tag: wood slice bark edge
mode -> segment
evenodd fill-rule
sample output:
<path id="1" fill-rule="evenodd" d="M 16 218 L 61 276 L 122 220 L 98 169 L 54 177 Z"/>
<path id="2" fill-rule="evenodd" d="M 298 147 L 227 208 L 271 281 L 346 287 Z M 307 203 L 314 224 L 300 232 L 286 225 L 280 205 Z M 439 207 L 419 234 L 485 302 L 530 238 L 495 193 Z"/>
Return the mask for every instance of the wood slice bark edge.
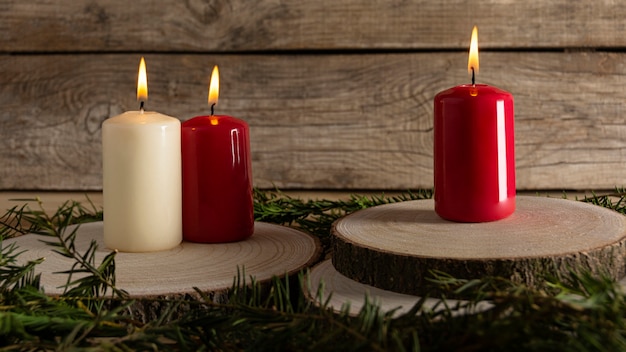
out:
<path id="1" fill-rule="evenodd" d="M 339 220 L 332 227 L 332 245 L 333 251 L 332 262 L 337 271 L 349 278 L 358 282 L 394 292 L 420 296 L 440 293 L 441 286 L 432 282 L 436 272 L 447 274 L 459 279 L 476 279 L 489 276 L 506 278 L 514 282 L 537 288 L 545 288 L 546 278 L 556 278 L 567 281 L 571 274 L 587 272 L 597 275 L 603 275 L 615 280 L 623 278 L 626 274 L 626 221 L 618 218 L 616 231 L 620 232 L 619 239 L 610 244 L 584 250 L 555 255 L 532 256 L 513 258 L 471 258 L 431 257 L 406 254 L 385 250 L 353 241 L 343 236 L 338 229 Z M 622 217 L 620 213 L 615 213 L 615 217 Z"/>

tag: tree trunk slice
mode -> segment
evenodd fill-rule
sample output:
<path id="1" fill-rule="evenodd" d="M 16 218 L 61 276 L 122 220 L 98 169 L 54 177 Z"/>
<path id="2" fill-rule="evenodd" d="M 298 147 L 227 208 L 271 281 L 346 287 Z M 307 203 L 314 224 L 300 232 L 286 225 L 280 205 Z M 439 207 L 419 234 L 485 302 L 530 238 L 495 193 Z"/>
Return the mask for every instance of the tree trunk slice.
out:
<path id="1" fill-rule="evenodd" d="M 407 313 L 422 297 L 399 293 L 381 289 L 355 281 L 339 273 L 332 264 L 331 260 L 326 260 L 312 268 L 305 283 L 305 293 L 308 299 L 318 302 L 328 302 L 328 307 L 332 308 L 336 313 L 340 313 L 344 307 L 348 307 L 349 314 L 354 316 L 358 314 L 367 301 L 376 304 L 384 314 L 393 311 L 394 316 Z M 443 300 L 439 298 L 426 298 L 422 304 L 422 308 L 418 313 L 424 311 L 438 311 L 450 307 L 454 307 L 458 304 L 463 306 L 466 301 L 450 299 Z M 492 304 L 486 301 L 481 301 L 470 307 L 459 308 L 452 314 L 469 314 L 491 308 Z M 621 288 L 626 290 L 626 278 L 622 278 L 619 283 Z"/>
<path id="2" fill-rule="evenodd" d="M 186 242 L 170 250 L 144 253 L 129 253 L 119 252 L 116 256 L 116 285 L 120 288 L 126 290 L 131 298 L 150 298 L 155 300 L 142 302 L 130 308 L 134 314 L 143 316 L 143 320 L 148 321 L 157 316 L 162 305 L 159 301 L 163 299 L 182 298 L 189 295 L 196 296 L 195 287 L 206 293 L 216 301 L 224 303 L 239 269 L 244 280 L 250 284 L 250 277 L 261 283 L 269 282 L 273 276 L 291 275 L 313 264 L 321 254 L 321 247 L 317 238 L 291 228 L 267 223 L 256 222 L 253 236 L 244 241 L 220 244 L 206 244 Z M 20 264 L 40 258 L 46 258 L 43 262 L 35 267 L 35 271 L 41 274 L 41 283 L 46 293 L 53 296 L 62 294 L 64 290 L 62 286 L 66 284 L 67 276 L 58 272 L 71 269 L 74 261 L 54 253 L 52 247 L 40 242 L 51 238 L 33 234 L 29 234 L 5 241 L 5 246 L 15 242 L 20 250 L 27 250 L 18 257 Z M 84 253 L 93 239 L 97 242 L 96 260 L 98 264 L 111 250 L 105 247 L 103 240 L 103 222 L 81 224 L 74 242 L 79 253 Z M 73 278 L 81 277 L 76 274 Z"/>
<path id="3" fill-rule="evenodd" d="M 347 306 L 351 315 L 357 315 L 367 302 L 375 303 L 384 313 L 392 312 L 396 316 L 409 312 L 422 297 L 393 292 L 357 282 L 348 278 L 337 271 L 332 264 L 331 260 L 326 260 L 312 268 L 306 281 L 305 292 L 306 297 L 317 302 L 328 302 L 328 306 L 338 313 Z M 441 298 L 426 298 L 420 311 L 437 311 L 465 303 L 459 300 L 447 299 L 444 304 Z M 485 301 L 469 307 L 459 309 L 455 313 L 467 314 L 484 310 L 493 306 Z"/>
<path id="4" fill-rule="evenodd" d="M 626 236 L 626 217 L 614 211 L 581 202 L 559 199 L 517 196 L 517 211 L 507 219 L 486 223 L 457 223 L 444 220 L 434 213 L 434 200 L 419 200 L 383 205 L 359 211 L 338 220 L 333 227 L 333 264 L 337 271 L 355 281 L 395 292 L 416 295 L 431 294 L 434 287 L 428 280 L 432 270 L 444 272 L 457 278 L 472 279 L 487 276 L 499 276 L 534 287 L 541 287 L 546 274 L 563 279 L 572 271 L 587 270 L 598 274 L 602 273 L 616 280 L 625 276 Z"/>

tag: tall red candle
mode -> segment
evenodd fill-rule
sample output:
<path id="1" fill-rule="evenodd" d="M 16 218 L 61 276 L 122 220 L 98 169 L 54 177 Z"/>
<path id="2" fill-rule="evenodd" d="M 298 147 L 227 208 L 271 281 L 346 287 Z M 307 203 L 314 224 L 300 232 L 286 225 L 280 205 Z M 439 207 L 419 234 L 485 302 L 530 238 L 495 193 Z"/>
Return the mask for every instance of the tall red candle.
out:
<path id="1" fill-rule="evenodd" d="M 505 91 L 488 85 L 474 84 L 474 75 L 478 70 L 477 31 L 474 26 L 468 68 L 472 73 L 472 83 L 451 88 L 436 95 L 434 102 L 434 164 L 435 212 L 444 219 L 461 222 L 486 222 L 502 219 L 512 214 L 515 209 L 514 112 L 512 95 Z"/>
<path id="2" fill-rule="evenodd" d="M 210 243 L 234 242 L 246 239 L 253 234 L 254 227 L 251 164 L 250 152 L 249 131 L 247 123 L 231 116 L 210 114 L 212 115 L 195 117 L 182 123 L 182 146 L 183 238 L 188 241 Z M 217 102 L 219 81 L 217 65 L 213 70 L 209 92 L 209 102 L 212 111 Z"/>

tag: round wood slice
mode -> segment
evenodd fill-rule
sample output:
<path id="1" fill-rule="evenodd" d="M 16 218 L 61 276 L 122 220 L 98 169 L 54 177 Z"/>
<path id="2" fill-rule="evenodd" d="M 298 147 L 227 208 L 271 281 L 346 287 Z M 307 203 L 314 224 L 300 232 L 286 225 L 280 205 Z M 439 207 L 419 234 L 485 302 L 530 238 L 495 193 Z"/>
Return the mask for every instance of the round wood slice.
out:
<path id="1" fill-rule="evenodd" d="M 445 272 L 457 278 L 471 279 L 489 275 L 509 278 L 516 282 L 538 287 L 542 285 L 545 274 L 564 278 L 572 271 L 586 270 L 607 275 L 617 280 L 625 275 L 626 239 L 626 217 L 614 211 L 581 202 L 559 199 L 517 196 L 517 210 L 509 217 L 499 221 L 484 223 L 457 223 L 444 220 L 434 213 L 434 200 L 419 200 L 383 205 L 359 211 L 338 220 L 333 227 L 333 266 L 342 274 L 356 281 L 396 292 L 417 295 L 432 293 L 433 285 L 426 279 L 432 277 L 431 270 Z"/>
<path id="2" fill-rule="evenodd" d="M 248 284 L 252 276 L 259 282 L 269 281 L 273 276 L 281 276 L 294 273 L 312 264 L 320 254 L 321 250 L 318 240 L 314 237 L 291 228 L 266 223 L 256 222 L 253 236 L 245 241 L 221 244 L 205 244 L 185 242 L 170 250 L 144 253 L 129 253 L 119 252 L 116 256 L 116 285 L 128 292 L 131 298 L 144 297 L 169 297 L 195 293 L 194 287 L 207 293 L 224 292 L 231 288 L 239 268 Z M 58 295 L 63 293 L 68 275 L 56 273 L 70 269 L 74 261 L 53 252 L 52 247 L 41 242 L 51 238 L 32 234 L 29 234 L 5 241 L 6 245 L 15 242 L 21 250 L 27 250 L 18 256 L 20 263 L 40 258 L 45 258 L 42 264 L 37 265 L 35 271 L 41 273 L 41 283 L 47 294 Z M 96 254 L 96 263 L 100 263 L 103 258 L 112 251 L 103 244 L 103 222 L 81 224 L 75 241 L 76 249 L 83 254 L 93 239 L 99 244 Z"/>
<path id="3" fill-rule="evenodd" d="M 327 260 L 313 267 L 309 273 L 305 292 L 307 298 L 319 303 L 328 300 L 328 306 L 338 313 L 347 306 L 351 315 L 357 315 L 367 301 L 376 304 L 385 313 L 393 311 L 395 316 L 406 313 L 419 301 L 421 297 L 380 289 L 369 285 L 363 284 L 348 278 L 337 271 L 332 264 L 331 260 Z M 438 298 L 426 298 L 422 306 L 422 311 L 427 310 L 436 311 L 450 307 L 454 307 L 458 304 L 462 306 L 454 313 L 461 314 L 485 310 L 494 305 L 486 301 L 479 302 L 473 306 L 464 306 L 465 301 L 452 299 L 446 299 L 444 304 L 443 300 Z M 619 283 L 622 289 L 626 289 L 626 278 L 622 278 Z"/>
<path id="4" fill-rule="evenodd" d="M 339 312 L 343 309 L 348 309 L 350 315 L 357 315 L 367 301 L 374 304 L 384 313 L 393 311 L 394 316 L 407 313 L 422 297 L 393 292 L 357 282 L 346 277 L 337 271 L 332 264 L 331 260 L 327 260 L 313 267 L 308 276 L 307 285 L 305 293 L 309 299 L 321 302 L 328 300 L 328 304 L 335 312 Z M 428 310 L 437 311 L 465 303 L 459 300 L 447 299 L 445 305 L 440 298 L 426 298 L 422 305 L 421 311 Z M 473 311 L 485 309 L 492 306 L 489 302 L 481 302 L 471 307 Z M 465 309 L 459 309 L 456 313 L 470 313 Z"/>

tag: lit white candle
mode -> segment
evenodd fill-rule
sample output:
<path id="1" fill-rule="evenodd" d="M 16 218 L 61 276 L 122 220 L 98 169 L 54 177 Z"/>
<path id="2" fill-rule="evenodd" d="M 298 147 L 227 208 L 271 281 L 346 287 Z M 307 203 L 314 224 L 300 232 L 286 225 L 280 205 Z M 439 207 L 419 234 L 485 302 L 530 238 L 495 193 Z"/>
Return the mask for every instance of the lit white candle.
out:
<path id="1" fill-rule="evenodd" d="M 141 102 L 141 109 L 137 111 L 130 111 L 108 119 L 102 124 L 103 170 L 104 241 L 108 248 L 126 252 L 143 252 L 165 250 L 177 246 L 182 240 L 181 145 L 181 125 L 178 119 L 155 112 L 143 111 L 143 100 L 147 99 L 147 82 L 144 61 L 142 57 L 140 68 L 137 97 Z"/>

